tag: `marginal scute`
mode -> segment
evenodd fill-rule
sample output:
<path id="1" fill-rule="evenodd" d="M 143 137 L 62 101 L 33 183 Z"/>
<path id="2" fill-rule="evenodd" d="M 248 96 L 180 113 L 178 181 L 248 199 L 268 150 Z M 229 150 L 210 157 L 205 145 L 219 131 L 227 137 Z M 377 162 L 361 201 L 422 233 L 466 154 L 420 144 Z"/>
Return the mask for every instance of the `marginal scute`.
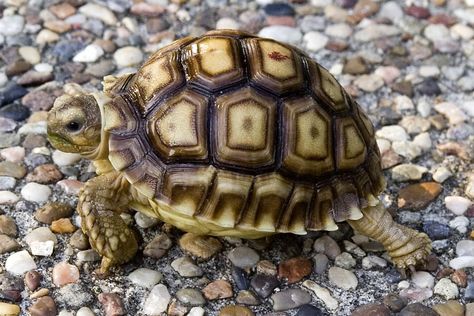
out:
<path id="1" fill-rule="evenodd" d="M 250 203 L 242 216 L 238 225 L 241 229 L 256 229 L 260 231 L 275 232 L 278 224 L 278 220 L 285 207 L 293 186 L 292 182 L 275 173 L 265 175 L 261 175 L 256 177 L 253 188 Z"/>
<path id="2" fill-rule="evenodd" d="M 243 79 L 244 71 L 241 62 L 237 46 L 236 40 L 226 37 L 217 36 L 204 38 L 189 45 L 183 51 L 184 60 L 187 66 L 188 80 L 201 86 L 207 89 L 217 89 L 229 86 Z"/>
<path id="3" fill-rule="evenodd" d="M 146 113 L 152 104 L 150 102 L 154 97 L 158 97 L 164 95 L 181 85 L 184 79 L 180 70 L 179 51 L 172 51 L 167 54 L 161 54 L 158 52 L 150 57 L 148 61 L 139 69 L 134 79 L 134 83 L 133 85 L 138 92 L 141 111 Z"/>
<path id="4" fill-rule="evenodd" d="M 290 48 L 284 45 L 269 39 L 262 39 L 252 38 L 252 39 L 243 40 L 249 54 L 248 59 L 250 63 L 251 78 L 257 85 L 274 93 L 281 94 L 290 91 L 294 91 L 303 89 L 304 83 L 301 57 Z"/>
<path id="5" fill-rule="evenodd" d="M 336 119 L 336 133 L 338 136 L 337 143 L 338 141 L 337 150 L 337 165 L 338 169 L 348 170 L 353 169 L 360 165 L 365 161 L 367 153 L 367 149 L 362 136 L 355 123 L 354 119 L 350 117 L 346 117 L 344 118 Z"/>
<path id="6" fill-rule="evenodd" d="M 292 193 L 286 208 L 280 218 L 278 226 L 278 232 L 285 233 L 289 232 L 297 234 L 306 234 L 306 229 L 305 225 L 314 189 L 313 187 L 306 185 L 296 185 L 292 192 Z"/>
<path id="7" fill-rule="evenodd" d="M 312 204 L 307 221 L 306 226 L 308 230 L 322 230 L 333 231 L 338 229 L 333 216 L 333 196 L 332 191 L 330 186 L 325 186 L 317 190 L 313 198 Z"/>
<path id="8" fill-rule="evenodd" d="M 207 134 L 206 130 L 207 114 L 207 99 L 204 97 L 192 91 L 185 91 L 169 99 L 165 100 L 155 113 L 152 113 L 151 117 L 148 121 L 148 133 L 153 144 L 164 160 L 171 158 L 175 159 L 180 158 L 197 159 L 202 160 L 207 158 Z"/>
<path id="9" fill-rule="evenodd" d="M 144 155 L 144 151 L 138 139 L 134 137 L 130 138 L 125 138 L 113 135 L 111 135 L 109 142 L 109 153 L 108 158 L 114 168 L 119 171 L 123 170 L 131 165 L 136 162 L 140 161 Z"/>
<path id="10" fill-rule="evenodd" d="M 338 222 L 344 221 L 349 219 L 352 220 L 356 220 L 361 218 L 362 214 L 360 211 L 360 205 L 359 196 L 356 187 L 351 183 L 349 179 L 337 179 L 337 181 L 333 181 L 332 186 L 335 193 L 334 200 L 333 204 L 334 208 L 333 216 L 335 221 Z"/>
<path id="11" fill-rule="evenodd" d="M 207 201 L 197 216 L 200 220 L 218 225 L 222 227 L 231 228 L 235 227 L 237 221 L 245 207 L 252 184 L 252 177 L 233 172 L 222 171 L 218 171 L 213 184 L 212 190 Z"/>
<path id="12" fill-rule="evenodd" d="M 358 122 L 365 141 L 367 145 L 373 145 L 375 142 L 375 136 L 374 138 L 375 133 L 373 125 L 369 118 L 368 118 L 366 114 L 359 106 L 356 107 L 357 110 L 355 115 L 357 115 L 358 121 L 356 118 L 356 122 Z"/>
<path id="13" fill-rule="evenodd" d="M 104 130 L 107 131 L 120 134 L 121 133 L 132 132 L 136 127 L 137 123 L 136 119 L 132 113 L 129 106 L 122 96 L 116 96 L 112 101 L 105 104 L 104 107 L 104 115 L 105 121 Z"/>
<path id="14" fill-rule="evenodd" d="M 342 88 L 335 78 L 323 67 L 318 64 L 312 60 L 306 59 L 309 70 L 312 88 L 317 97 L 324 101 L 324 104 L 330 107 L 333 111 L 337 112 L 341 112 L 350 110 L 349 106 L 345 99 L 344 93 Z"/>
<path id="15" fill-rule="evenodd" d="M 140 163 L 130 167 L 125 171 L 125 175 L 128 181 L 133 184 L 136 189 L 144 195 L 149 198 L 156 198 L 158 195 L 158 190 L 160 186 L 164 172 L 164 166 L 159 162 L 148 155 L 140 160 Z"/>
<path id="16" fill-rule="evenodd" d="M 194 216 L 199 210 L 203 204 L 208 194 L 209 188 L 213 180 L 215 172 L 215 168 L 212 166 L 207 167 L 197 168 L 192 167 L 180 168 L 170 168 L 167 172 L 163 182 L 163 194 L 168 200 L 171 207 L 179 213 L 190 216 Z"/>
<path id="17" fill-rule="evenodd" d="M 209 31 L 204 34 L 204 37 L 209 36 L 209 37 L 214 36 L 226 36 L 236 38 L 255 37 L 255 36 L 250 33 L 244 31 L 232 29 L 220 29 L 218 30 L 213 30 Z"/>
<path id="18" fill-rule="evenodd" d="M 271 98 L 261 95 L 251 88 L 245 88 L 217 98 L 215 106 L 215 123 L 214 130 L 216 134 L 216 158 L 220 162 L 254 168 L 272 164 L 274 161 L 274 137 L 276 125 L 276 102 Z"/>
<path id="19" fill-rule="evenodd" d="M 292 172 L 299 174 L 310 174 L 316 177 L 329 172 L 333 171 L 334 167 L 332 152 L 333 143 L 331 129 L 331 117 L 310 97 L 284 102 L 283 106 L 283 113 L 284 121 L 287 127 L 284 131 L 283 162 L 283 167 Z"/>

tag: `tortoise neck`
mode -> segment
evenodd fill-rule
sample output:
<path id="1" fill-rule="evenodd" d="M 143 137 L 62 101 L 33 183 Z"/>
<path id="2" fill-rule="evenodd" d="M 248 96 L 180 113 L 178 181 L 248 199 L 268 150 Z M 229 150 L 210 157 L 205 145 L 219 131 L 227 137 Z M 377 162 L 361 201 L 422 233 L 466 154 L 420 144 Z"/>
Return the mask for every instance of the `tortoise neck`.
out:
<path id="1" fill-rule="evenodd" d="M 101 121 L 101 136 L 99 145 L 95 149 L 90 152 L 81 154 L 86 158 L 92 160 L 107 159 L 108 153 L 109 133 L 104 130 L 105 119 L 104 110 L 104 105 L 112 100 L 102 92 L 97 92 L 92 94 L 97 101 L 98 106 L 100 111 Z"/>

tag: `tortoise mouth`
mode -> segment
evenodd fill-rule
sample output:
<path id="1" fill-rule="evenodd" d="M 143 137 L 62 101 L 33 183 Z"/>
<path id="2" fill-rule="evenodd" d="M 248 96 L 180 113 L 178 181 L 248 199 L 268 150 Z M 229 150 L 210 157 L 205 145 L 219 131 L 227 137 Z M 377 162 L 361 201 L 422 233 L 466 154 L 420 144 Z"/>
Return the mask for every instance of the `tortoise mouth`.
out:
<path id="1" fill-rule="evenodd" d="M 87 146 L 80 146 L 72 143 L 66 138 L 56 133 L 48 131 L 48 140 L 54 148 L 64 152 L 75 153 L 79 153 L 85 155 L 89 154 L 89 153 L 95 149 L 91 147 Z"/>

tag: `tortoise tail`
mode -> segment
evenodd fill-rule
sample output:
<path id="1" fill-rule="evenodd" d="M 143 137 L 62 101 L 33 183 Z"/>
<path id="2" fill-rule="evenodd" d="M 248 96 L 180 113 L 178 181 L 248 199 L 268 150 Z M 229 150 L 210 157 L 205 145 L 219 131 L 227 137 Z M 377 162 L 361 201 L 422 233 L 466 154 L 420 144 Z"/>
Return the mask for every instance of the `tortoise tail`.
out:
<path id="1" fill-rule="evenodd" d="M 386 210 L 380 202 L 378 205 L 366 207 L 362 211 L 364 216 L 358 220 L 348 220 L 349 224 L 360 233 L 382 243 L 385 248 L 392 259 L 397 268 L 404 269 L 424 263 L 431 250 L 431 241 L 427 235 L 407 227 L 394 222 L 390 214 Z"/>

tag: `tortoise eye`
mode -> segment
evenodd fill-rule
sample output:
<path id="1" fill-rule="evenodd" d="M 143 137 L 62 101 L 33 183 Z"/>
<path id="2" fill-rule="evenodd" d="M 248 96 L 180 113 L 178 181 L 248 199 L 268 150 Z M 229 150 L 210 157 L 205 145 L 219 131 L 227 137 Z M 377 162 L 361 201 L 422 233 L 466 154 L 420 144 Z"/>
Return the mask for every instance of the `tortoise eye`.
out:
<path id="1" fill-rule="evenodd" d="M 71 121 L 66 125 L 66 129 L 71 132 L 75 132 L 79 131 L 82 127 L 82 124 L 76 121 Z"/>

